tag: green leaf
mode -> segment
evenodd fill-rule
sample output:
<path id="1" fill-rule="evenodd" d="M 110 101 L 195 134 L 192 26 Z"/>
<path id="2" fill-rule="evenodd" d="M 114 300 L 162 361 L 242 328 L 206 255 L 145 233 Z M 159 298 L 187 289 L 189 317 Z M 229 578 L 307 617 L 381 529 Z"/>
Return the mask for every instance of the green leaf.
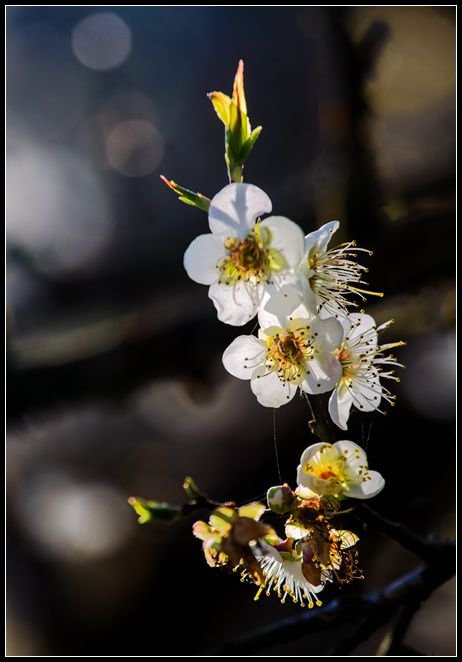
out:
<path id="1" fill-rule="evenodd" d="M 160 177 L 163 182 L 179 196 L 179 200 L 187 204 L 195 207 L 207 212 L 209 209 L 210 203 L 210 199 L 200 193 L 197 193 L 181 186 L 172 180 L 168 180 L 165 176 L 161 175 Z"/>
<path id="2" fill-rule="evenodd" d="M 233 101 L 230 105 L 229 122 L 229 128 L 225 135 L 227 144 L 238 161 L 239 156 L 243 146 L 247 141 L 250 136 L 251 131 L 250 122 L 248 116 L 240 110 L 236 104 Z"/>
<path id="3" fill-rule="evenodd" d="M 182 507 L 164 502 L 149 501 L 139 497 L 130 497 L 128 500 L 129 505 L 133 508 L 138 515 L 138 521 L 141 525 L 155 520 L 172 521 L 180 518 L 182 513 Z"/>
<path id="4" fill-rule="evenodd" d="M 224 124 L 226 127 L 229 123 L 231 98 L 227 95 L 221 92 L 212 92 L 207 95 L 209 99 L 210 99 L 219 118 Z"/>
<path id="5" fill-rule="evenodd" d="M 245 162 L 254 146 L 262 130 L 261 125 L 252 131 L 249 137 L 243 146 L 239 155 L 239 159 L 241 163 Z"/>

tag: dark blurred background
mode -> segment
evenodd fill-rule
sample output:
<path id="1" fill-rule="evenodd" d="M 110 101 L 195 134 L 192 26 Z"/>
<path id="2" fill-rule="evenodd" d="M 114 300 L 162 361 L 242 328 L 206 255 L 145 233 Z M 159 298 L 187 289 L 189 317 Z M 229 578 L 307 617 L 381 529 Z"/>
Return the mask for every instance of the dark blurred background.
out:
<path id="1" fill-rule="evenodd" d="M 397 406 L 386 415 L 352 416 L 347 437 L 367 447 L 371 466 L 386 475 L 387 487 L 374 503 L 379 511 L 421 533 L 453 536 L 455 377 L 454 295 L 455 197 L 455 9 L 426 7 L 302 8 L 9 7 L 7 13 L 7 345 L 8 649 L 10 655 L 197 655 L 299 610 L 272 597 L 253 602 L 254 589 L 206 566 L 188 518 L 177 524 L 140 527 L 127 503 L 128 495 L 181 502 L 183 476 L 190 473 L 212 497 L 246 502 L 278 482 L 272 435 L 272 411 L 259 406 L 245 383 L 228 376 L 221 364 L 221 352 L 240 331 L 218 322 L 206 288 L 189 281 L 182 267 L 183 252 L 195 235 L 208 231 L 205 213 L 179 203 L 159 179 L 160 173 L 211 197 L 226 184 L 222 127 L 205 93 L 214 90 L 230 92 L 239 57 L 245 60 L 247 97 L 252 124 L 265 127 L 245 170 L 245 178 L 269 192 L 275 213 L 288 216 L 309 232 L 328 220 L 341 219 L 343 236 L 375 251 L 369 262 L 371 287 L 386 292 L 384 300 L 369 302 L 368 309 L 381 323 L 393 316 L 397 321 L 383 339 L 408 341 L 400 356 L 407 367 L 397 388 Z M 450 582 L 435 592 L 414 619 L 405 644 L 418 655 L 454 654 L 454 586 Z M 417 565 L 417 560 L 383 537 L 363 533 L 359 551 L 367 579 L 343 590 L 353 592 L 375 589 Z M 282 477 L 293 484 L 300 452 L 311 442 L 306 405 L 300 400 L 277 411 L 276 422 Z M 312 636 L 263 650 L 263 654 L 321 655 L 341 632 Z M 358 650 L 374 655 L 385 629 Z M 338 588 L 325 590 L 325 602 L 338 595 Z"/>

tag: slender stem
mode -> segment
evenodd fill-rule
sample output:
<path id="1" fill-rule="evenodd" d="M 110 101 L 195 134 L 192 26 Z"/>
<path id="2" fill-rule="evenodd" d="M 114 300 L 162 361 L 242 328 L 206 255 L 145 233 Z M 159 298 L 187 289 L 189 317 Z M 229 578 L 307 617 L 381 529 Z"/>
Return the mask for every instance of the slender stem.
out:
<path id="1" fill-rule="evenodd" d="M 427 563 L 441 562 L 443 553 L 448 550 L 447 542 L 423 538 L 415 534 L 402 524 L 393 522 L 383 517 L 363 502 L 355 507 L 356 514 L 359 515 L 362 521 L 376 530 L 381 533 L 388 536 L 397 542 L 404 548 L 411 552 Z"/>
<path id="2" fill-rule="evenodd" d="M 331 428 L 327 414 L 327 409 L 325 397 L 321 395 L 310 395 L 304 393 L 305 398 L 309 406 L 312 418 L 309 424 L 312 433 L 318 437 L 323 443 L 333 443 L 336 441 L 335 436 Z"/>
<path id="3" fill-rule="evenodd" d="M 382 648 L 382 655 L 386 656 L 398 655 L 405 636 L 414 616 L 421 606 L 421 600 L 419 598 L 410 601 L 403 606 L 396 622 L 390 633 L 387 645 Z"/>

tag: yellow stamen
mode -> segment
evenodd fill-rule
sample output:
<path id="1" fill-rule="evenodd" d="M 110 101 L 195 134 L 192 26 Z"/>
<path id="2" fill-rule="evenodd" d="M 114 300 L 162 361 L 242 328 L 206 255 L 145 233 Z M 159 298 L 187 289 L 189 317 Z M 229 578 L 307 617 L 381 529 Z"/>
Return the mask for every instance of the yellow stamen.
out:
<path id="1" fill-rule="evenodd" d="M 359 288 L 354 287 L 349 285 L 346 289 L 356 292 L 369 295 L 380 297 L 382 298 L 385 294 L 382 292 L 378 292 L 370 291 Z"/>

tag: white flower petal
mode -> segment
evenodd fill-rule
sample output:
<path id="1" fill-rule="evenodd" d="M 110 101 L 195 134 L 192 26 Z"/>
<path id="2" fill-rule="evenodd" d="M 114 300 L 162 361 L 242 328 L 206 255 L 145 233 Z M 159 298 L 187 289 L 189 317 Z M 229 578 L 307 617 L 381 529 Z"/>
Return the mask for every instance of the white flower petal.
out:
<path id="1" fill-rule="evenodd" d="M 350 328 L 347 332 L 349 345 L 352 341 L 364 343 L 368 349 L 373 349 L 377 347 L 378 339 L 375 320 L 372 316 L 365 314 L 353 313 L 348 316 L 350 324 Z"/>
<path id="2" fill-rule="evenodd" d="M 301 498 L 304 499 L 308 500 L 314 498 L 318 496 L 317 493 L 306 487 L 300 484 L 295 490 L 295 494 Z M 297 469 L 297 473 L 300 469 L 300 464 L 298 468 Z"/>
<path id="3" fill-rule="evenodd" d="M 258 316 L 260 327 L 263 328 L 270 326 L 280 326 L 285 329 L 293 319 L 306 319 L 312 328 L 314 324 L 319 324 L 315 308 L 310 308 L 307 302 L 302 289 L 299 288 L 297 283 L 292 280 L 278 289 L 275 287 L 265 286 L 265 291 L 260 304 Z"/>
<path id="4" fill-rule="evenodd" d="M 368 376 L 360 379 L 354 377 L 349 388 L 350 393 L 352 394 L 354 407 L 363 412 L 369 412 L 373 411 L 379 407 L 382 395 L 382 388 L 378 374 L 371 371 L 369 371 Z"/>
<path id="5" fill-rule="evenodd" d="M 336 425 L 343 430 L 347 430 L 347 422 L 350 414 L 350 410 L 353 403 L 353 398 L 349 390 L 345 387 L 343 383 L 340 383 L 334 390 L 330 397 L 328 407 L 329 413 L 331 418 Z"/>
<path id="6" fill-rule="evenodd" d="M 316 597 L 316 594 L 323 590 L 326 579 L 317 586 L 311 585 L 303 574 L 301 561 L 283 559 L 281 555 L 276 549 L 272 548 L 264 542 L 260 542 L 259 549 L 256 553 L 256 557 L 262 564 L 263 569 L 266 576 L 273 585 L 273 589 L 280 587 L 283 592 L 286 586 L 290 586 L 292 591 L 297 594 L 298 600 L 306 600 L 311 604 Z M 267 559 L 272 559 L 278 564 L 266 564 Z"/>
<path id="7" fill-rule="evenodd" d="M 209 296 L 212 300 L 217 310 L 217 315 L 219 320 L 227 324 L 235 326 L 242 326 L 252 319 L 256 314 L 261 291 L 261 287 L 256 287 L 243 281 L 239 281 L 234 285 L 229 285 L 218 283 L 213 283 L 209 289 Z"/>
<path id="8" fill-rule="evenodd" d="M 331 351 L 338 348 L 341 344 L 343 340 L 344 331 L 341 323 L 336 319 L 332 317 L 323 320 L 319 319 L 314 322 L 312 326 L 312 331 L 318 333 L 318 347 L 323 349 L 325 351 Z"/>
<path id="9" fill-rule="evenodd" d="M 294 397 L 297 390 L 297 386 L 288 382 L 284 382 L 279 379 L 275 371 L 268 374 L 264 374 L 263 370 L 258 372 L 253 376 L 250 384 L 252 392 L 255 394 L 259 403 L 263 406 L 277 408 L 288 403 Z"/>
<path id="10" fill-rule="evenodd" d="M 333 221 L 325 224 L 317 230 L 309 234 L 305 238 L 305 252 L 307 257 L 313 250 L 318 253 L 326 251 L 329 242 L 332 236 L 337 230 L 340 224 L 339 221 Z"/>
<path id="11" fill-rule="evenodd" d="M 322 448 L 326 446 L 330 446 L 331 445 L 324 442 L 318 442 L 311 445 L 304 450 L 301 457 L 300 462 L 301 465 L 305 464 L 308 460 L 312 457 Z"/>
<path id="12" fill-rule="evenodd" d="M 357 486 L 352 486 L 344 492 L 346 496 L 359 499 L 368 499 L 373 497 L 382 491 L 385 485 L 385 481 L 381 474 L 375 471 L 369 471 L 368 474 L 371 480 L 366 480 L 362 482 Z"/>
<path id="13" fill-rule="evenodd" d="M 292 538 L 295 540 L 299 540 L 303 538 L 311 532 L 311 529 L 304 528 L 302 524 L 297 522 L 293 522 L 285 525 L 285 534 L 287 538 Z"/>
<path id="14" fill-rule="evenodd" d="M 251 379 L 253 371 L 265 360 L 266 352 L 264 344 L 254 336 L 247 335 L 243 335 L 236 338 L 228 347 L 225 351 L 222 359 L 224 366 L 229 373 L 240 379 Z"/>
<path id="15" fill-rule="evenodd" d="M 270 545 L 263 540 L 260 540 L 258 546 L 255 551 L 255 555 L 258 557 L 271 557 L 275 560 L 282 565 L 282 558 L 278 550 L 272 545 Z M 282 539 L 279 539 L 279 543 L 283 542 Z"/>
<path id="16" fill-rule="evenodd" d="M 257 218 L 263 214 L 271 212 L 272 204 L 266 193 L 256 186 L 249 184 L 233 183 L 223 188 L 211 201 L 209 211 L 209 227 L 214 234 L 223 238 L 234 237 L 245 238 L 252 229 Z"/>
<path id="17" fill-rule="evenodd" d="M 286 327 L 290 319 L 299 318 L 310 320 L 314 318 L 314 313 L 307 308 L 302 301 L 302 292 L 294 286 L 292 282 L 283 286 L 278 290 L 275 286 L 271 289 L 266 285 L 265 292 L 262 298 L 258 313 L 259 326 L 263 329 L 273 326 L 277 326 Z"/>
<path id="18" fill-rule="evenodd" d="M 293 310 L 297 308 L 303 297 L 303 292 L 298 286 L 298 282 L 295 276 L 291 274 L 287 274 L 285 278 L 273 278 L 273 282 L 264 286 L 265 293 L 260 303 L 258 317 L 261 327 L 264 328 L 271 326 L 284 324 Z"/>
<path id="19" fill-rule="evenodd" d="M 323 442 L 320 442 L 313 444 L 304 450 L 300 459 L 300 463 L 297 468 L 297 484 L 304 487 L 311 489 L 307 482 L 307 474 L 303 470 L 303 466 L 322 448 L 330 445 Z"/>
<path id="20" fill-rule="evenodd" d="M 363 468 L 368 466 L 367 456 L 364 450 L 357 444 L 348 440 L 342 440 L 334 443 L 334 445 L 346 459 L 347 465 L 353 469 Z"/>
<path id="21" fill-rule="evenodd" d="M 322 319 L 326 319 L 332 317 L 336 317 L 342 325 L 344 329 L 344 336 L 347 333 L 351 325 L 348 319 L 347 313 L 335 300 L 331 300 L 331 301 L 324 303 L 321 307 L 319 311 L 319 317 Z"/>
<path id="22" fill-rule="evenodd" d="M 304 254 L 304 238 L 302 230 L 297 224 L 286 218 L 281 216 L 272 216 L 262 221 L 261 226 L 266 228 L 271 232 L 271 237 L 269 247 L 276 249 L 282 254 L 285 259 L 287 266 L 291 268 L 298 266 L 302 259 Z"/>
<path id="23" fill-rule="evenodd" d="M 306 364 L 307 372 L 305 379 L 301 385 L 302 390 L 310 394 L 318 394 L 327 392 L 333 389 L 340 378 L 342 374 L 342 368 L 338 360 L 329 352 L 320 352 L 315 358 Z"/>
<path id="24" fill-rule="evenodd" d="M 219 273 L 217 267 L 218 261 L 225 255 L 226 251 L 223 240 L 217 238 L 212 234 L 206 234 L 198 236 L 194 239 L 187 249 L 184 255 L 184 267 L 189 277 L 196 282 L 201 284 L 210 285 L 217 280 Z"/>

